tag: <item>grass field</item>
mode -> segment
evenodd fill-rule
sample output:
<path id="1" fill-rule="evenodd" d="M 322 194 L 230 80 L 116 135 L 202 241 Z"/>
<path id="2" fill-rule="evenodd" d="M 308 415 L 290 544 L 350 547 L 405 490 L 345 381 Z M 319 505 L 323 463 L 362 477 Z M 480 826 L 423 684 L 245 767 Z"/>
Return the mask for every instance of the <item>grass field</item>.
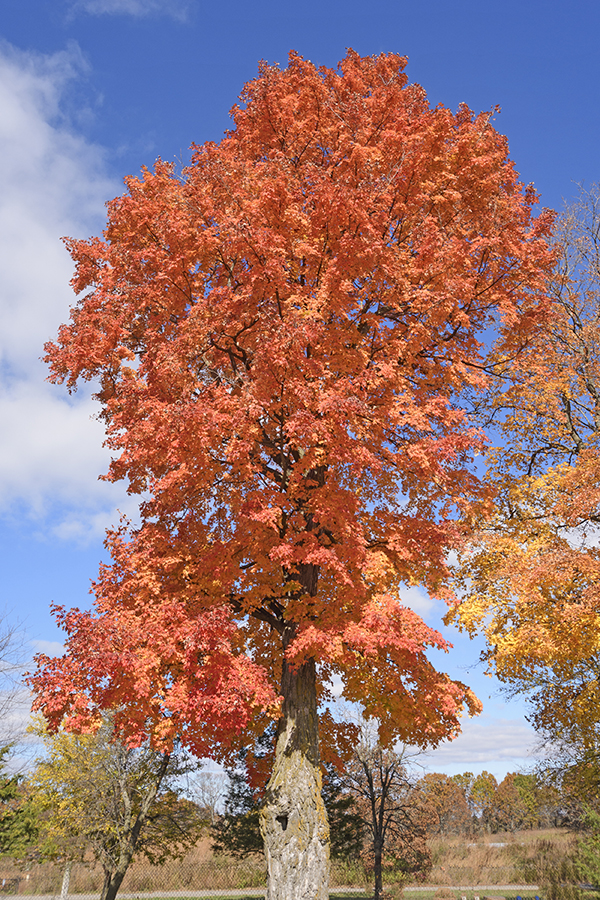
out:
<path id="1" fill-rule="evenodd" d="M 527 900 L 542 892 L 524 887 L 539 884 L 537 861 L 542 853 L 551 857 L 566 852 L 573 841 L 573 835 L 564 830 L 555 829 L 432 839 L 431 844 L 433 867 L 425 885 L 403 885 L 384 875 L 384 884 L 391 897 L 407 900 L 469 900 L 497 897 L 514 900 L 518 895 Z M 144 900 L 201 900 L 218 897 L 223 900 L 264 900 L 265 861 L 257 857 L 240 860 L 214 856 L 207 840 L 181 860 L 168 862 L 161 866 L 152 866 L 142 860 L 133 863 L 119 892 L 123 900 L 132 900 L 143 895 Z M 60 865 L 32 863 L 24 869 L 3 858 L 0 862 L 0 879 L 18 881 L 17 891 L 20 895 L 59 897 L 63 873 Z M 359 863 L 332 866 L 331 900 L 353 897 L 362 900 L 371 897 L 371 879 Z M 78 864 L 73 866 L 69 891 L 71 895 L 99 895 L 102 873 L 99 867 Z"/>

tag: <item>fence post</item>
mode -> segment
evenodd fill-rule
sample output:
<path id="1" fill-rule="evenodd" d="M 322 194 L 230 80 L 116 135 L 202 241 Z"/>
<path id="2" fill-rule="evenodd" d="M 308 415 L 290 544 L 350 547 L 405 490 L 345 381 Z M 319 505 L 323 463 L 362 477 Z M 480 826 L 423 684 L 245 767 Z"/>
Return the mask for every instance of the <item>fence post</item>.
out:
<path id="1" fill-rule="evenodd" d="M 66 900 L 69 890 L 70 878 L 73 860 L 67 860 L 65 866 L 64 870 L 60 896 L 62 900 Z"/>

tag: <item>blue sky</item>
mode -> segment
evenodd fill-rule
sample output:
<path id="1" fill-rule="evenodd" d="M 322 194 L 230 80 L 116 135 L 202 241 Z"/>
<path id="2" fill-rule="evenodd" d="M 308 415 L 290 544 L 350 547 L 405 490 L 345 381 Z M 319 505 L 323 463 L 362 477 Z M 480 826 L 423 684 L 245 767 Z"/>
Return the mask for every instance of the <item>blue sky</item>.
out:
<path id="1" fill-rule="evenodd" d="M 408 77 L 424 86 L 432 102 L 455 108 L 462 101 L 477 111 L 501 105 L 495 126 L 508 136 L 511 152 L 523 180 L 535 183 L 544 205 L 558 208 L 575 196 L 578 183 L 590 184 L 600 178 L 600 72 L 597 43 L 600 26 L 600 6 L 587 0 L 553 3 L 546 0 L 404 0 L 272 2 L 181 0 L 3 0 L 0 15 L 0 404 L 0 544 L 2 571 L 0 605 L 10 620 L 21 620 L 30 646 L 53 650 L 60 638 L 47 609 L 51 601 L 71 606 L 88 604 L 89 582 L 97 570 L 105 527 L 118 519 L 118 509 L 132 515 L 136 508 L 120 486 L 97 481 L 107 464 L 100 425 L 92 419 L 95 405 L 84 392 L 71 397 L 46 383 L 41 348 L 69 313 L 71 263 L 59 240 L 61 235 L 87 236 L 102 230 L 104 202 L 122 191 L 122 178 L 161 157 L 187 161 L 191 142 L 218 141 L 229 124 L 228 112 L 245 82 L 255 76 L 259 59 L 284 64 L 292 48 L 314 62 L 334 66 L 350 46 L 363 55 L 391 51 L 409 56 Z M 474 687 L 485 704 L 483 717 L 466 723 L 464 736 L 430 756 L 431 767 L 450 772 L 487 768 L 499 776 L 521 764 L 533 741 L 519 702 L 505 702 L 475 664 L 481 647 L 455 635 L 456 650 L 439 664 Z M 408 599 L 431 625 L 439 625 L 441 610 L 414 589 Z"/>

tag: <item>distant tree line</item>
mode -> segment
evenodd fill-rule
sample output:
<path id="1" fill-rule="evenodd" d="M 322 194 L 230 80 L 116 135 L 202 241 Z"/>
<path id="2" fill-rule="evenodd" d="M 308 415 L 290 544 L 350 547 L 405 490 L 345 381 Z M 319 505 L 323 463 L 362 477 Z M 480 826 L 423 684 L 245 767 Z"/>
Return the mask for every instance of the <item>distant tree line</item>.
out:
<path id="1" fill-rule="evenodd" d="M 531 773 L 508 773 L 499 783 L 493 774 L 484 771 L 478 775 L 468 772 L 453 776 L 437 773 L 426 774 L 418 783 L 417 789 L 424 808 L 430 835 L 473 834 L 483 832 L 494 833 L 537 828 L 551 828 L 575 823 L 582 804 L 571 794 L 566 794 L 541 774 Z"/>

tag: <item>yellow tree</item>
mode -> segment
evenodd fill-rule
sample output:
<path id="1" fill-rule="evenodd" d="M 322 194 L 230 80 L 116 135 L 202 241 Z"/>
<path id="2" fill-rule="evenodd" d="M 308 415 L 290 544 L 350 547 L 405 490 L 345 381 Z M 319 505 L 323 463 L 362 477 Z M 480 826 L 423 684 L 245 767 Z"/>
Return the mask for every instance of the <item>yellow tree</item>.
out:
<path id="1" fill-rule="evenodd" d="M 533 339 L 518 360 L 495 359 L 497 387 L 480 407 L 482 417 L 499 429 L 499 446 L 490 454 L 490 479 L 499 497 L 493 518 L 482 516 L 479 531 L 461 570 L 464 598 L 452 613 L 470 633 L 482 628 L 488 640 L 488 661 L 509 690 L 527 693 L 532 701 L 532 723 L 549 739 L 562 741 L 597 761 L 600 713 L 600 549 L 598 545 L 600 514 L 600 205 L 600 190 L 596 185 L 560 218 L 556 232 L 556 269 L 549 287 L 550 307 L 546 330 Z"/>
<path id="2" fill-rule="evenodd" d="M 479 775 L 475 776 L 470 787 L 469 794 L 467 799 L 471 810 L 478 820 L 485 821 L 485 811 L 492 806 L 498 787 L 497 781 L 494 775 L 484 770 Z"/>
<path id="3" fill-rule="evenodd" d="M 68 863 L 90 850 L 105 872 L 101 900 L 113 900 L 135 854 L 142 854 L 153 863 L 182 855 L 196 842 L 205 823 L 196 805 L 179 798 L 173 782 L 185 769 L 184 759 L 176 754 L 165 754 L 146 748 L 130 749 L 114 737 L 111 720 L 107 719 L 96 733 L 79 735 L 62 732 L 43 735 L 47 755 L 39 761 L 28 782 L 40 814 L 40 849 L 46 857 L 63 858 Z"/>

